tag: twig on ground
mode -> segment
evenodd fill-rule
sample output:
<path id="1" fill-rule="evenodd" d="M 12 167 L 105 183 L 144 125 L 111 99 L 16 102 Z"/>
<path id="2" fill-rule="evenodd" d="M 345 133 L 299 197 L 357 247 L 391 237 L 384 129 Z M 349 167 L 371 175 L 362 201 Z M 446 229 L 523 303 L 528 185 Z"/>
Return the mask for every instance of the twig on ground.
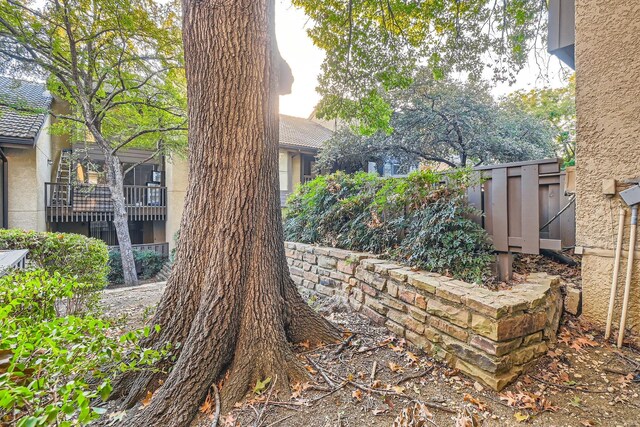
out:
<path id="1" fill-rule="evenodd" d="M 311 400 L 309 402 L 311 405 L 327 397 L 344 388 L 347 384 L 347 382 L 343 382 L 342 384 L 325 394 L 322 395 Z"/>
<path id="2" fill-rule="evenodd" d="M 615 354 L 624 360 L 633 365 L 634 365 L 636 371 L 639 370 L 640 370 L 640 362 L 637 361 L 627 356 L 626 356 L 620 352 L 615 352 Z"/>
<path id="3" fill-rule="evenodd" d="M 261 424 L 261 420 L 266 409 L 268 405 L 272 394 L 275 388 L 276 383 L 278 378 L 275 374 L 274 379 L 274 380 L 270 388 L 265 402 L 254 424 L 254 427 L 259 427 Z"/>
<path id="4" fill-rule="evenodd" d="M 377 345 L 372 347 L 364 348 L 357 350 L 357 353 L 363 353 L 385 347 L 388 347 L 389 342 L 386 343 Z"/>
<path id="5" fill-rule="evenodd" d="M 306 355 L 308 354 L 317 352 L 328 348 L 341 345 L 343 343 L 330 343 L 332 344 L 328 344 L 322 345 L 312 349 L 306 350 L 296 354 L 302 355 Z"/>
<path id="6" fill-rule="evenodd" d="M 334 352 L 334 355 L 338 355 L 339 354 L 347 348 L 351 342 L 353 338 L 358 334 L 355 333 L 351 333 L 351 335 L 345 340 L 342 343 Z"/>
<path id="7" fill-rule="evenodd" d="M 282 422 L 294 416 L 294 414 L 291 414 L 289 415 L 279 419 L 276 421 L 266 426 L 267 427 L 271 427 L 279 425 Z"/>
<path id="8" fill-rule="evenodd" d="M 330 387 L 335 388 L 336 386 L 334 382 L 330 380 L 322 368 L 314 361 L 309 357 L 305 356 L 306 358 L 309 362 L 321 375 L 325 381 Z"/>
<path id="9" fill-rule="evenodd" d="M 615 374 L 617 374 L 625 376 L 633 372 L 628 372 L 621 370 L 605 367 L 604 366 L 603 371 Z"/>
<path id="10" fill-rule="evenodd" d="M 415 399 L 412 399 L 412 402 L 424 405 L 433 409 L 435 409 L 439 410 L 453 414 L 457 414 L 457 411 L 453 409 L 431 402 L 427 401 L 423 401 Z"/>
<path id="11" fill-rule="evenodd" d="M 217 427 L 219 421 L 221 409 L 220 398 L 218 389 L 216 384 L 213 384 L 213 388 L 215 404 L 215 410 L 212 422 L 211 427 Z"/>
<path id="12" fill-rule="evenodd" d="M 372 368 L 370 376 L 370 382 L 372 382 L 375 380 L 377 368 L 377 360 L 374 360 L 373 365 L 372 363 Z"/>
<path id="13" fill-rule="evenodd" d="M 399 385 L 407 381 L 423 377 L 433 370 L 433 367 L 429 367 L 423 371 L 417 373 L 409 374 L 400 379 L 395 385 Z"/>
<path id="14" fill-rule="evenodd" d="M 574 386 L 562 384 L 553 383 L 545 380 L 536 376 L 529 374 L 529 376 L 537 381 L 552 387 L 556 387 L 562 389 L 570 390 L 587 393 L 610 393 L 606 390 L 594 390 L 586 388 L 580 388 L 583 386 Z"/>

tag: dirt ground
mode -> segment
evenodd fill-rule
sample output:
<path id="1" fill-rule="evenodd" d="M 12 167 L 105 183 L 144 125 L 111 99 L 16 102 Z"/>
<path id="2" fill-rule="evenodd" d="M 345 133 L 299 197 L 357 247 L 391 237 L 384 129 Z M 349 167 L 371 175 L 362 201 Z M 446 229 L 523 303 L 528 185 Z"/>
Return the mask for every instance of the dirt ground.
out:
<path id="1" fill-rule="evenodd" d="M 619 351 L 613 346 L 603 342 L 603 337 L 574 318 L 564 318 L 557 346 L 548 352 L 529 373 L 499 393 L 492 391 L 460 373 L 422 354 L 391 335 L 386 329 L 372 326 L 369 321 L 333 300 L 311 298 L 310 303 L 333 322 L 354 335 L 342 345 L 332 345 L 319 349 L 297 348 L 298 353 L 313 377 L 308 383 L 293 385 L 292 395 L 269 394 L 269 384 L 259 393 L 252 393 L 244 403 L 230 413 L 221 415 L 218 425 L 223 426 L 347 427 L 360 426 L 501 426 L 522 425 L 545 426 L 640 426 L 638 394 L 640 387 L 635 374 L 640 371 L 640 353 L 630 347 Z M 103 300 L 104 312 L 123 327 L 137 327 L 147 322 L 164 288 L 164 283 L 106 290 Z M 211 426 L 215 407 L 209 403 L 204 404 L 194 426 Z"/>

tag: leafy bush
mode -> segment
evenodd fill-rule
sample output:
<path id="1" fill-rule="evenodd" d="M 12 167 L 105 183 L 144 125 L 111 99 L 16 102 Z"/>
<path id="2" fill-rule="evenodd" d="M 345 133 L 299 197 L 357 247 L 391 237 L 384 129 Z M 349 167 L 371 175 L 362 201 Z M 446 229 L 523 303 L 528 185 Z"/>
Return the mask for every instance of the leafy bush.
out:
<path id="1" fill-rule="evenodd" d="M 58 272 L 63 276 L 70 277 L 76 277 L 79 282 L 90 284 L 95 289 L 103 288 L 107 283 L 108 265 L 108 249 L 105 243 L 100 240 L 91 238 L 77 234 L 27 231 L 16 229 L 0 229 L 0 249 L 29 249 L 28 258 L 36 267 L 44 269 L 51 273 Z"/>
<path id="2" fill-rule="evenodd" d="M 465 193 L 471 183 L 469 171 L 464 168 L 445 175 L 428 171 L 415 172 L 404 178 L 381 178 L 376 175 L 364 173 L 348 174 L 340 172 L 329 175 L 319 176 L 312 181 L 299 187 L 288 199 L 284 223 L 285 238 L 289 240 L 338 247 L 351 250 L 373 252 L 426 270 L 447 273 L 464 280 L 481 281 L 487 273 L 489 264 L 493 258 L 492 249 L 484 230 L 469 218 L 475 212 L 466 204 Z"/>
<path id="3" fill-rule="evenodd" d="M 56 273 L 52 275 L 43 269 L 10 275 L 0 278 L 0 380 L 0 424 L 22 427 L 53 425 L 60 426 L 85 425 L 99 417 L 105 410 L 96 406 L 98 398 L 105 400 L 111 392 L 110 379 L 115 373 L 138 369 L 148 369 L 161 358 L 167 356 L 171 347 L 168 345 L 158 351 L 140 347 L 137 342 L 142 337 L 151 334 L 151 328 L 129 332 L 116 338 L 107 321 L 91 316 L 60 316 L 59 301 L 72 298 L 74 293 L 90 286 Z"/>
<path id="4" fill-rule="evenodd" d="M 138 277 L 142 279 L 148 279 L 153 277 L 159 273 L 167 259 L 161 255 L 154 251 L 146 250 L 133 250 L 134 259 L 138 273 Z M 119 284 L 124 282 L 122 263 L 121 259 L 121 255 L 119 251 L 115 250 L 109 252 L 109 274 L 108 279 L 110 283 L 115 283 Z"/>

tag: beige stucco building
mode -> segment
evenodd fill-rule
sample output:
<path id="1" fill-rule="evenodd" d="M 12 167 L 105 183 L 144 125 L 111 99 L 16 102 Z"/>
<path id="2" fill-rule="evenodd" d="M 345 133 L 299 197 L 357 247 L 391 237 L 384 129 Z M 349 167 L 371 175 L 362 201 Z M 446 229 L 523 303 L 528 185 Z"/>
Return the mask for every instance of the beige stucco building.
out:
<path id="1" fill-rule="evenodd" d="M 117 245 L 117 240 L 112 222 L 113 208 L 100 166 L 104 161 L 103 152 L 89 141 L 82 143 L 71 143 L 69 137 L 50 132 L 56 113 L 67 111 L 66 105 L 51 97 L 43 84 L 19 80 L 0 76 L 0 205 L 0 227 L 42 231 L 73 232 L 101 239 L 110 245 Z M 123 149 L 118 152 L 125 170 L 134 166 L 124 179 L 125 200 L 129 217 L 129 229 L 133 245 L 167 254 L 180 225 L 188 178 L 187 160 L 178 156 L 149 158 L 151 152 L 139 149 Z M 302 182 L 312 179 L 315 174 L 314 162 L 321 145 L 333 134 L 331 124 L 314 120 L 282 115 L 280 121 L 280 142 L 279 163 L 281 202 L 285 201 L 287 196 Z"/>
<path id="2" fill-rule="evenodd" d="M 576 164 L 576 252 L 582 254 L 582 313 L 584 319 L 601 328 L 606 323 L 613 272 L 619 210 L 622 205 L 627 211 L 624 232 L 622 256 L 613 321 L 614 331 L 619 325 L 627 265 L 629 245 L 630 216 L 629 209 L 619 196 L 620 191 L 635 185 L 640 177 L 640 46 L 637 42 L 637 35 L 640 31 L 640 1 L 612 0 L 605 2 L 592 0 L 552 0 L 550 7 L 549 50 L 576 70 L 577 147 Z M 633 271 L 629 313 L 626 324 L 632 340 L 640 338 L 640 263 L 636 262 Z M 640 254 L 635 247 L 637 260 Z"/>
<path id="3" fill-rule="evenodd" d="M 278 160 L 281 202 L 284 206 L 287 196 L 299 185 L 312 179 L 315 175 L 315 159 L 323 143 L 331 137 L 334 131 L 332 122 L 322 121 L 312 118 L 308 119 L 284 115 L 280 115 L 279 130 L 280 141 L 279 158 Z M 186 158 L 173 158 L 166 161 L 167 201 L 168 205 L 166 227 L 166 233 L 171 249 L 175 244 L 173 237 L 179 228 L 182 215 L 188 180 L 188 170 Z"/>
<path id="4" fill-rule="evenodd" d="M 575 52 L 576 74 L 577 140 L 576 184 L 577 196 L 577 243 L 583 250 L 583 316 L 594 324 L 603 325 L 606 320 L 613 265 L 613 254 L 620 201 L 618 195 L 604 195 L 607 180 L 615 179 L 618 192 L 640 177 L 640 45 L 637 40 L 640 29 L 640 1 L 612 0 L 605 2 L 594 0 L 575 0 Z M 640 336 L 640 261 L 636 265 L 631 293 L 630 312 L 627 323 L 634 336 Z M 627 257 L 623 256 L 619 285 L 618 304 L 613 324 L 617 326 Z M 627 227 L 624 242 L 628 250 L 629 235 Z M 627 213 L 627 225 L 630 217 Z"/>

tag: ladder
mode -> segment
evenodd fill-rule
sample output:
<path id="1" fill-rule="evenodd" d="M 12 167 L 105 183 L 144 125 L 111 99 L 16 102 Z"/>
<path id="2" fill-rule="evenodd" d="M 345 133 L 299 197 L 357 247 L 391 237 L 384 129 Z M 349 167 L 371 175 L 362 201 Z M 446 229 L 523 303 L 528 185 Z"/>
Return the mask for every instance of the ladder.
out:
<path id="1" fill-rule="evenodd" d="M 53 187 L 51 205 L 54 206 L 69 206 L 71 201 L 72 162 L 72 149 L 63 149 L 61 152 L 60 158 L 56 175 L 56 185 Z"/>

